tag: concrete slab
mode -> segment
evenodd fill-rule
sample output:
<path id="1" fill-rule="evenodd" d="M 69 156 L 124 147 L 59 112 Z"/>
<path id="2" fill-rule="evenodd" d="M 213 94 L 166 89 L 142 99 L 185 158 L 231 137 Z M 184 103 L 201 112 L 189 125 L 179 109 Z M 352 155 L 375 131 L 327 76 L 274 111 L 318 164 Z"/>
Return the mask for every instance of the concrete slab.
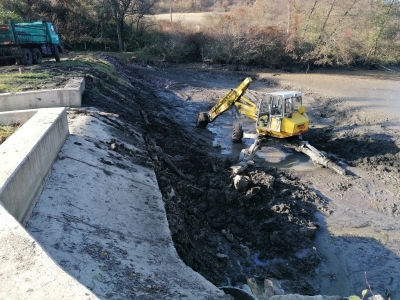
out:
<path id="1" fill-rule="evenodd" d="M 4 207 L 0 204 L 0 278 L 1 282 L 0 289 L 0 299 L 10 299 L 15 300 L 30 299 L 34 300 L 49 299 L 67 299 L 71 300 L 80 299 L 84 300 L 97 299 L 92 292 L 82 285 L 75 279 L 67 273 L 52 259 L 26 230 L 21 225 L 16 219 L 12 217 Z"/>
<path id="2" fill-rule="evenodd" d="M 54 165 L 53 170 L 34 209 L 26 227 L 35 239 L 63 269 L 101 299 L 225 299 L 224 293 L 184 264 L 178 256 L 172 242 L 162 198 L 157 183 L 156 177 L 149 161 L 143 138 L 132 126 L 123 123 L 114 115 L 93 112 L 87 113 L 77 110 L 69 112 L 70 135 L 62 148 Z"/>
<path id="3" fill-rule="evenodd" d="M 78 78 L 73 78 L 69 80 L 64 88 L 60 89 L 52 89 L 21 92 L 5 93 L 0 94 L 0 112 L 20 110 L 40 108 L 63 107 L 81 107 L 82 95 L 85 88 L 85 82 L 83 77 Z"/>

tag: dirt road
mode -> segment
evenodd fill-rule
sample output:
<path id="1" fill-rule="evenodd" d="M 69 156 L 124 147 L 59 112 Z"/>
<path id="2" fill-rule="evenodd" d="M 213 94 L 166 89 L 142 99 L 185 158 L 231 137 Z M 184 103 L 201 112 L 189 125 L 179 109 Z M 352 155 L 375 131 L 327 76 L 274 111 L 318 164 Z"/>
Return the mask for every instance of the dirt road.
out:
<path id="1" fill-rule="evenodd" d="M 325 73 L 294 74 L 264 71 L 232 72 L 224 69 L 198 65 L 181 66 L 169 65 L 148 66 L 140 63 L 122 64 L 114 58 L 96 55 L 115 66 L 120 78 L 116 80 L 100 70 L 87 66 L 45 64 L 31 67 L 36 72 L 51 72 L 53 79 L 40 88 L 56 86 L 70 75 L 87 77 L 83 105 L 100 107 L 104 111 L 117 114 L 125 121 L 141 127 L 164 200 L 169 224 L 175 246 L 183 261 L 217 286 L 240 285 L 253 277 L 262 286 L 265 278 L 276 279 L 285 293 L 343 295 L 359 294 L 370 285 L 373 289 L 368 293 L 380 294 L 387 299 L 400 299 L 400 236 L 398 179 L 400 170 L 399 139 L 399 115 L 395 114 L 399 100 L 398 73 L 386 71 L 372 73 L 358 70 L 337 73 Z M 271 150 L 266 151 L 246 173 L 250 183 L 244 191 L 233 189 L 230 167 L 237 159 L 239 151 L 252 142 L 247 139 L 243 145 L 233 145 L 230 141 L 232 115 L 228 112 L 207 126 L 206 130 L 194 127 L 198 111 L 206 111 L 230 89 L 235 87 L 248 75 L 254 80 L 247 94 L 251 98 L 257 98 L 261 93 L 285 89 L 301 90 L 312 126 L 305 138 L 316 147 L 337 156 L 337 160 L 346 167 L 349 175 L 343 177 L 329 170 L 314 167 L 301 155 L 275 156 L 275 164 L 264 161 Z"/>

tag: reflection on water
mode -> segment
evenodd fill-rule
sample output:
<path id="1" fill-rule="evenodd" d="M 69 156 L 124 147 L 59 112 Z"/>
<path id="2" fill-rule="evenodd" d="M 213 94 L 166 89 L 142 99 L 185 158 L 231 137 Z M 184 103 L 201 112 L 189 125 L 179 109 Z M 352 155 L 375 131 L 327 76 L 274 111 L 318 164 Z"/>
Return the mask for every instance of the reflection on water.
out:
<path id="1" fill-rule="evenodd" d="M 307 155 L 294 151 L 294 150 L 282 147 L 262 147 L 256 154 L 254 161 L 271 167 L 280 168 L 289 168 L 297 170 L 309 170 L 315 168 L 315 166 Z"/>

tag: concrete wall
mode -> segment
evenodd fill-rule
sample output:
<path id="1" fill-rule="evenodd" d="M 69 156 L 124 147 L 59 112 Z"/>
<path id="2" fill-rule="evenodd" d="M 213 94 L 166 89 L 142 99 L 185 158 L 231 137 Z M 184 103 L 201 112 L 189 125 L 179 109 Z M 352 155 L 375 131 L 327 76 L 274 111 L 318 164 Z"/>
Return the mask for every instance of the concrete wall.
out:
<path id="1" fill-rule="evenodd" d="M 1 168 L 0 177 L 0 201 L 3 205 L 21 224 L 25 223 L 34 204 L 42 188 L 44 181 L 69 133 L 67 115 L 65 108 L 49 108 L 33 111 L 13 112 L 9 118 L 16 122 L 18 113 L 24 118 L 28 115 L 34 113 L 32 117 L 0 146 L 0 164 Z"/>
<path id="2" fill-rule="evenodd" d="M 60 89 L 42 90 L 22 92 L 12 93 L 4 93 L 0 94 L 0 111 L 4 112 L 7 111 L 11 111 L 27 109 L 45 108 L 56 107 L 81 107 L 82 95 L 85 88 L 85 83 L 84 78 L 74 78 L 69 80 L 64 88 Z"/>
<path id="3" fill-rule="evenodd" d="M 22 125 L 28 121 L 32 116 L 36 114 L 38 110 L 37 109 L 33 109 L 31 110 L 16 111 L 4 112 L 0 112 L 0 125 L 9 125 L 18 124 Z"/>

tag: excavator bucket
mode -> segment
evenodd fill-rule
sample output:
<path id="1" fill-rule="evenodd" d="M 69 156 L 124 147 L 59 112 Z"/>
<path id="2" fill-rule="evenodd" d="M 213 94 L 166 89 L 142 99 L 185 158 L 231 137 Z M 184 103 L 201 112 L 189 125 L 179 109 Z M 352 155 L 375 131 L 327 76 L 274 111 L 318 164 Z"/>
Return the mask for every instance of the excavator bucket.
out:
<path id="1" fill-rule="evenodd" d="M 209 112 L 201 112 L 199 113 L 198 114 L 196 123 L 196 127 L 203 128 L 205 128 L 210 121 L 209 121 L 210 119 L 208 113 Z"/>

